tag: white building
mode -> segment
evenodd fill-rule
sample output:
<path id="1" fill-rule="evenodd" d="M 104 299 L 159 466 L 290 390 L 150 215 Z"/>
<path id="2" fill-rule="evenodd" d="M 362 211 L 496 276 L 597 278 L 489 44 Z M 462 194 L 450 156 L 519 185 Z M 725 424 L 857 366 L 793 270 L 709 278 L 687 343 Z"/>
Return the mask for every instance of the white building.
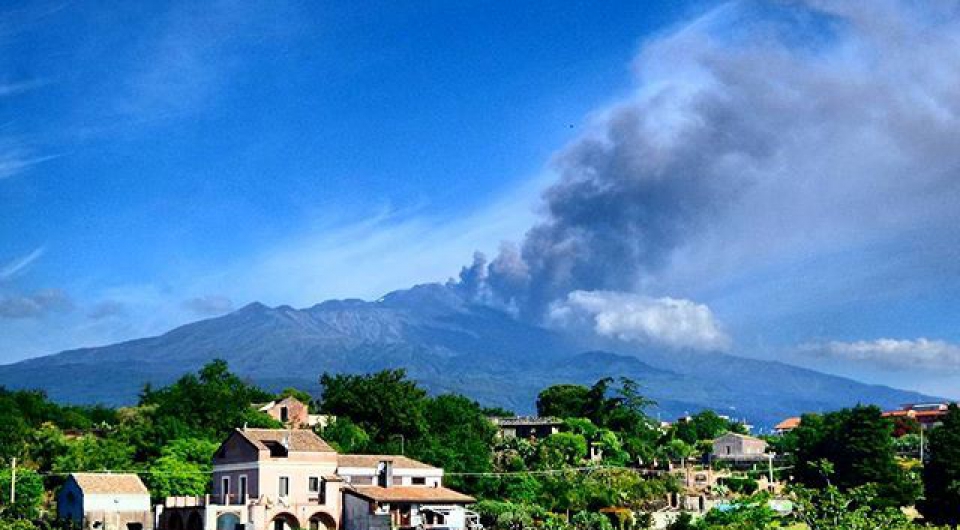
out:
<path id="1" fill-rule="evenodd" d="M 57 495 L 57 509 L 59 519 L 74 521 L 80 528 L 103 530 L 153 530 L 153 522 L 149 492 L 138 476 L 133 474 L 85 473 L 74 473 L 69 476 Z"/>

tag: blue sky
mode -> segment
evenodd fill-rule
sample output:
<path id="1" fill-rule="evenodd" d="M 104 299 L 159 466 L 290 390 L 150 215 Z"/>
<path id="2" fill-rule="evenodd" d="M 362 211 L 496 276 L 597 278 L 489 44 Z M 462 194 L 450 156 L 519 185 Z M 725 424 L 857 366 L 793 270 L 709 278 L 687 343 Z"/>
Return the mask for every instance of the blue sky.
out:
<path id="1" fill-rule="evenodd" d="M 871 10 L 803 5 L 773 8 L 748 2 L 382 2 L 353 8 L 341 2 L 82 3 L 5 3 L 0 19 L 0 362 L 153 334 L 254 301 L 306 306 L 330 297 L 376 297 L 392 289 L 453 277 L 477 249 L 495 259 L 501 241 L 515 241 L 538 284 L 532 253 L 606 222 L 598 213 L 571 224 L 562 216 L 588 177 L 609 186 L 615 231 L 631 241 L 651 239 L 650 223 L 674 227 L 627 265 L 590 242 L 574 261 L 542 264 L 546 273 L 571 262 L 594 276 L 545 287 L 548 324 L 591 325 L 597 333 L 664 346 L 703 347 L 792 362 L 879 382 L 955 395 L 953 382 L 960 373 L 960 284 L 951 199 L 960 196 L 949 138 L 957 119 L 949 86 L 956 13 L 933 17 L 888 1 Z M 646 139 L 624 138 L 624 153 L 641 152 L 663 166 L 631 165 L 631 156 L 589 143 L 597 138 L 619 146 L 620 122 L 636 115 Z M 937 50 L 918 64 L 894 53 L 905 45 Z M 691 127 L 699 123 L 716 123 L 745 142 Z M 660 174 L 675 175 L 676 189 L 641 184 Z M 704 179 L 690 178 L 678 160 L 695 160 Z M 655 213 L 641 224 L 626 216 L 640 205 Z M 929 114 L 899 115 L 894 111 L 931 102 Z M 689 213 L 674 209 L 678 194 L 696 199 Z M 496 303 L 522 304 L 531 297 L 510 294 Z M 524 235 L 532 227 L 543 227 L 541 239 Z M 900 102 L 896 94 L 916 94 L 916 101 Z M 604 169 L 621 168 L 605 182 Z"/>

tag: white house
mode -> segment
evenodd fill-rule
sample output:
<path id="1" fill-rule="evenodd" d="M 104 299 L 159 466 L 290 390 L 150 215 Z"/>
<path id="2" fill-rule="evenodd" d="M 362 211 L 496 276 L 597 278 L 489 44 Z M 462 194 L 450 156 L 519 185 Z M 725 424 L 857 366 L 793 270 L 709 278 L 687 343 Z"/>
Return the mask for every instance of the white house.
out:
<path id="1" fill-rule="evenodd" d="M 69 476 L 57 496 L 58 517 L 63 520 L 70 520 L 82 528 L 101 530 L 153 530 L 153 523 L 149 492 L 138 476 L 134 474 L 87 473 L 74 473 Z"/>

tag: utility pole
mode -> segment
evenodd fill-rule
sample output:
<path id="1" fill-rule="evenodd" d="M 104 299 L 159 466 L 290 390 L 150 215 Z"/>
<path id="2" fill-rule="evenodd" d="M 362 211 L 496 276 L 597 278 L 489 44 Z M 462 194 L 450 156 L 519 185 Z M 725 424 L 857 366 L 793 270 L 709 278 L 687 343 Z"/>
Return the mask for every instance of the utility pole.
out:
<path id="1" fill-rule="evenodd" d="M 13 456 L 11 466 L 11 478 L 10 501 L 10 505 L 13 506 L 16 500 L 16 471 L 17 461 L 16 457 Z"/>

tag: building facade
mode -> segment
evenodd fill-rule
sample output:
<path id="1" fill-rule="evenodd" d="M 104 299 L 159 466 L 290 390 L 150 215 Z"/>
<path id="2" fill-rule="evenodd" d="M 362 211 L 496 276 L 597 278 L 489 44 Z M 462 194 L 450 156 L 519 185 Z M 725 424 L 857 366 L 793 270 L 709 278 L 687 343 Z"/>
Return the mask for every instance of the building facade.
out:
<path id="1" fill-rule="evenodd" d="M 72 521 L 78 528 L 104 530 L 152 530 L 154 526 L 149 492 L 138 476 L 134 474 L 82 473 L 70 474 L 57 495 L 58 519 Z"/>
<path id="2" fill-rule="evenodd" d="M 200 498 L 175 497 L 167 499 L 161 519 L 161 528 L 173 530 L 290 530 L 297 528 L 316 530 L 334 530 L 338 528 L 403 528 L 414 522 L 409 528 L 438 526 L 438 521 L 451 530 L 462 530 L 469 517 L 465 505 L 474 500 L 442 486 L 443 470 L 402 456 L 378 455 L 341 455 L 310 430 L 292 429 L 237 429 L 227 438 L 213 456 L 213 494 Z"/>
<path id="3" fill-rule="evenodd" d="M 712 458 L 715 460 L 765 460 L 770 456 L 766 454 L 767 442 L 751 436 L 733 433 L 728 433 L 714 440 L 713 445 Z"/>
<path id="4" fill-rule="evenodd" d="M 561 419 L 549 417 L 518 416 L 514 417 L 496 417 L 490 418 L 493 423 L 497 427 L 499 436 L 506 439 L 511 438 L 520 438 L 527 439 L 531 438 L 542 439 L 558 432 L 563 424 Z"/>

